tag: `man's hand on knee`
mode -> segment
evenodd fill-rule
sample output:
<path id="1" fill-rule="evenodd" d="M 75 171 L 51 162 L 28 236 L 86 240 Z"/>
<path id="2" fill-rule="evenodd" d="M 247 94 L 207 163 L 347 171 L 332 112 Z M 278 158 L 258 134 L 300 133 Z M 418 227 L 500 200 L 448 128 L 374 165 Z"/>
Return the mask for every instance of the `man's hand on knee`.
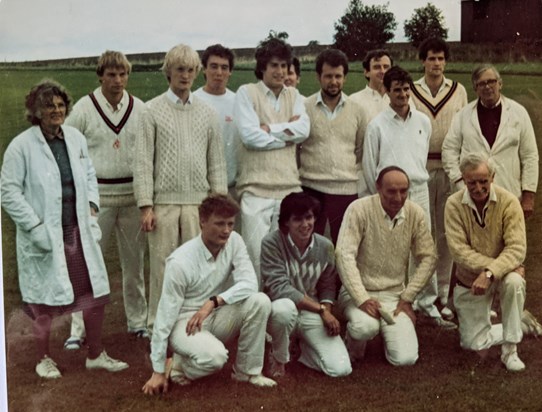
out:
<path id="1" fill-rule="evenodd" d="M 205 320 L 210 314 L 214 309 L 214 305 L 213 301 L 209 300 L 194 314 L 188 322 L 186 327 L 186 331 L 187 335 L 193 335 L 200 331 Z"/>
<path id="2" fill-rule="evenodd" d="M 416 323 L 416 315 L 412 307 L 412 303 L 404 300 L 400 299 L 394 312 L 394 316 L 398 316 L 401 312 L 405 313 L 412 321 L 414 323 Z"/>
<path id="3" fill-rule="evenodd" d="M 375 299 L 370 298 L 360 305 L 359 308 L 360 309 L 376 319 L 380 319 L 379 309 L 381 306 L 379 301 Z"/>
<path id="4" fill-rule="evenodd" d="M 492 281 L 487 275 L 487 270 L 483 270 L 475 280 L 472 285 L 471 288 L 471 293 L 474 295 L 480 296 L 485 294 L 488 289 L 491 285 Z"/>

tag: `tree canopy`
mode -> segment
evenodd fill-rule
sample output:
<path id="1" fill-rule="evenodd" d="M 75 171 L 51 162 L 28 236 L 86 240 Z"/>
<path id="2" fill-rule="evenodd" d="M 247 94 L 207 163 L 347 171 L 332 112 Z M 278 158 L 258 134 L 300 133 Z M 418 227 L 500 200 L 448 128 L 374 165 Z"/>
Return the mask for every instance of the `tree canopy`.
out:
<path id="1" fill-rule="evenodd" d="M 344 14 L 334 25 L 336 32 L 334 36 L 335 46 L 346 54 L 350 60 L 359 60 L 363 59 L 367 51 L 378 48 L 380 48 L 394 37 L 393 31 L 397 28 L 397 24 L 394 14 L 388 10 L 389 3 L 382 5 L 365 5 L 359 0 L 351 0 Z"/>
<path id="2" fill-rule="evenodd" d="M 448 35 L 448 28 L 445 27 L 445 20 L 441 10 L 431 3 L 429 3 L 425 6 L 414 10 L 412 17 L 404 22 L 404 28 L 405 36 L 412 42 L 413 46 L 418 47 L 421 42 L 428 38 L 434 37 L 438 38 L 447 39 Z"/>

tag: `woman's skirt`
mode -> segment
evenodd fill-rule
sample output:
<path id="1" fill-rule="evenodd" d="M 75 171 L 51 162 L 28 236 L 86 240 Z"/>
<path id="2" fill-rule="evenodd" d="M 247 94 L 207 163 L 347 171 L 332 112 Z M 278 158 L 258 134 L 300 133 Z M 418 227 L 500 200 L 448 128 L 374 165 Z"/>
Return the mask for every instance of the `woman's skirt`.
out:
<path id="1" fill-rule="evenodd" d="M 55 316 L 93 308 L 103 305 L 109 302 L 109 295 L 102 296 L 97 298 L 94 297 L 90 278 L 83 251 L 79 227 L 76 223 L 75 225 L 63 226 L 63 234 L 64 250 L 68 272 L 74 295 L 74 300 L 71 304 L 58 306 L 52 306 L 44 304 L 24 303 L 24 311 L 33 319 L 43 315 Z"/>

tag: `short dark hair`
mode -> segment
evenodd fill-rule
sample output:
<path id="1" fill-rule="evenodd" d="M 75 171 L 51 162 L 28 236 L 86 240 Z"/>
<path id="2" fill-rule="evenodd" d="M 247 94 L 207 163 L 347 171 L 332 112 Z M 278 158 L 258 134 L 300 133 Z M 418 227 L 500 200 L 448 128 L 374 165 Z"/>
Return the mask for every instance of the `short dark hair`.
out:
<path id="1" fill-rule="evenodd" d="M 427 57 L 429 51 L 436 53 L 440 52 L 444 52 L 445 58 L 447 61 L 449 57 L 449 47 L 447 43 L 443 39 L 439 38 L 428 38 L 421 43 L 418 50 L 419 52 L 419 60 L 425 61 Z"/>
<path id="2" fill-rule="evenodd" d="M 400 172 L 406 176 L 408 182 L 409 188 L 410 186 L 410 179 L 407 173 L 401 168 L 397 166 L 394 165 L 386 167 L 380 171 L 376 180 L 376 185 L 377 187 L 381 187 L 384 176 L 388 173 L 392 171 L 396 171 Z"/>
<path id="3" fill-rule="evenodd" d="M 50 79 L 44 79 L 33 87 L 25 98 L 26 118 L 32 125 L 40 125 L 42 116 L 41 111 L 48 104 L 52 103 L 54 95 L 55 96 L 61 97 L 66 107 L 66 117 L 69 113 L 71 108 L 71 99 L 66 90 L 62 85 L 55 81 Z"/>
<path id="4" fill-rule="evenodd" d="M 201 59 L 203 67 L 207 68 L 207 63 L 210 56 L 214 55 L 228 60 L 230 68 L 230 71 L 232 71 L 234 67 L 235 54 L 231 49 L 227 48 L 220 44 L 215 44 L 206 48 L 202 55 Z"/>
<path id="5" fill-rule="evenodd" d="M 256 67 L 254 72 L 257 78 L 261 80 L 263 77 L 263 73 L 266 69 L 268 64 L 272 58 L 277 58 L 281 60 L 285 60 L 288 66 L 291 65 L 293 49 L 289 44 L 278 38 L 271 38 L 260 43 L 255 51 Z"/>
<path id="6" fill-rule="evenodd" d="M 316 71 L 318 75 L 321 75 L 324 63 L 326 63 L 332 67 L 336 67 L 343 66 L 344 75 L 346 76 L 349 70 L 348 59 L 346 55 L 341 51 L 337 49 L 327 49 L 318 54 L 316 61 Z"/>
<path id="7" fill-rule="evenodd" d="M 370 69 L 370 63 L 372 59 L 379 59 L 383 57 L 383 56 L 387 56 L 390 60 L 391 66 L 393 66 L 393 60 L 391 56 L 387 50 L 383 49 L 376 49 L 368 52 L 365 57 L 362 63 L 365 70 L 369 71 Z"/>
<path id="8" fill-rule="evenodd" d="M 320 213 L 321 207 L 320 202 L 316 199 L 308 194 L 303 192 L 299 192 L 297 193 L 290 193 L 281 202 L 278 222 L 280 227 L 284 232 L 286 223 L 290 218 L 292 216 L 302 216 L 311 210 L 317 219 Z"/>
<path id="9" fill-rule="evenodd" d="M 223 194 L 211 194 L 201 202 L 198 208 L 200 220 L 206 220 L 214 214 L 223 217 L 227 217 L 227 218 L 235 216 L 239 213 L 240 209 L 239 205 L 231 196 Z"/>
<path id="10" fill-rule="evenodd" d="M 387 91 L 390 91 L 391 85 L 394 80 L 402 84 L 408 83 L 408 84 L 412 83 L 412 78 L 409 73 L 405 70 L 398 66 L 393 66 L 384 74 L 383 83 Z"/>
<path id="11" fill-rule="evenodd" d="M 291 66 L 295 67 L 294 68 L 295 74 L 296 72 L 297 77 L 300 77 L 301 73 L 300 61 L 297 57 L 293 56 L 292 59 Z"/>

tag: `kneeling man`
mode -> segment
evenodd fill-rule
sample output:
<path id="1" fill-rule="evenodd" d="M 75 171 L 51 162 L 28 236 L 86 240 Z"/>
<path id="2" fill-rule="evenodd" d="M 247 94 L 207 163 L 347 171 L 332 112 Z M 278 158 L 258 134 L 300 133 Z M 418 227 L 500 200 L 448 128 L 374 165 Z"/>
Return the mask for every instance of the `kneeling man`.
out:
<path id="1" fill-rule="evenodd" d="M 224 345 L 238 336 L 238 350 L 232 378 L 239 381 L 248 382 L 258 386 L 274 386 L 276 382 L 262 375 L 266 327 L 271 308 L 270 300 L 264 293 L 257 293 L 258 285 L 256 276 L 241 236 L 233 231 L 236 216 L 239 211 L 239 205 L 228 196 L 217 194 L 206 198 L 199 207 L 201 234 L 175 250 L 166 260 L 163 289 L 158 307 L 151 344 L 151 359 L 154 372 L 142 389 L 147 394 L 157 394 L 162 390 L 167 392 L 166 355 L 168 343 L 174 352 L 171 378 L 173 382 L 185 385 L 196 379 L 209 375 L 221 369 L 228 359 L 228 351 Z"/>
<path id="2" fill-rule="evenodd" d="M 526 237 L 524 215 L 520 202 L 516 196 L 493 184 L 494 170 L 483 155 L 473 153 L 465 156 L 460 164 L 460 171 L 466 188 L 454 194 L 448 199 L 445 210 L 445 220 L 446 236 L 451 253 L 457 267 L 455 274 L 458 282 L 454 290 L 454 303 L 458 316 L 461 347 L 476 351 L 484 358 L 490 346 L 501 345 L 501 360 L 509 371 L 521 371 L 526 367 L 518 356 L 516 346 L 522 339 L 522 316 L 526 292 L 524 274 L 522 263 L 526 254 Z M 502 324 L 492 325 L 490 319 L 491 306 L 495 293 L 499 293 L 502 318 Z"/>
<path id="3" fill-rule="evenodd" d="M 320 205 L 318 201 L 306 193 L 291 193 L 283 199 L 280 206 L 279 228 L 264 237 L 261 250 L 261 273 L 265 291 L 272 299 L 272 312 L 270 317 L 268 330 L 272 338 L 272 351 L 269 357 L 271 377 L 278 378 L 285 374 L 284 365 L 290 360 L 289 348 L 290 336 L 297 334 L 300 339 L 301 355 L 298 361 L 311 368 L 321 371 L 330 376 L 344 376 L 351 373 L 351 366 L 348 353 L 340 336 L 340 324 L 331 311 L 331 306 L 335 301 L 337 290 L 337 280 L 333 244 L 323 236 L 313 233 L 315 221 L 320 211 Z"/>
<path id="4" fill-rule="evenodd" d="M 357 200 L 348 207 L 340 230 L 336 253 L 338 271 L 343 284 L 338 301 L 348 321 L 346 339 L 351 359 L 363 358 L 366 342 L 381 332 L 385 345 L 385 356 L 392 365 L 413 365 L 418 358 L 418 342 L 415 327 L 415 315 L 411 304 L 433 273 L 436 263 L 436 256 L 433 242 L 423 209 L 408 199 L 410 181 L 405 172 L 397 166 L 388 166 L 380 172 L 376 181 L 377 194 Z M 416 265 L 416 270 L 405 287 L 410 257 L 411 252 Z"/>

